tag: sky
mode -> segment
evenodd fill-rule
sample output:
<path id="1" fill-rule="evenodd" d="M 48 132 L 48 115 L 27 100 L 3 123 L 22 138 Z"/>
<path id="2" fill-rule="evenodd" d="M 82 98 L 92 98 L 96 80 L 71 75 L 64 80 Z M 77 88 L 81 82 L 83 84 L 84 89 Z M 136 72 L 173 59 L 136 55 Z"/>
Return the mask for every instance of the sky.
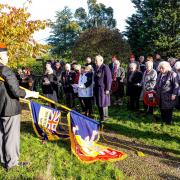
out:
<path id="1" fill-rule="evenodd" d="M 31 19 L 37 19 L 44 20 L 49 19 L 53 21 L 55 20 L 55 16 L 57 11 L 61 11 L 66 6 L 67 6 L 74 12 L 77 8 L 82 7 L 86 9 L 87 9 L 87 0 L 32 0 L 32 2 L 29 7 L 28 12 L 32 13 L 31 14 Z M 126 23 L 125 20 L 135 12 L 135 10 L 131 1 L 132 0 L 97 0 L 98 3 L 102 3 L 106 5 L 106 7 L 107 7 L 111 6 L 114 10 L 114 18 L 116 19 L 117 23 L 117 27 L 121 32 L 125 30 Z M 34 35 L 35 40 L 42 43 L 45 43 L 46 38 L 50 35 L 50 28 L 46 28 L 45 30 L 37 32 Z M 22 7 L 24 3 L 27 0 L 0 0 L 0 3 L 4 3 L 18 7 Z"/>

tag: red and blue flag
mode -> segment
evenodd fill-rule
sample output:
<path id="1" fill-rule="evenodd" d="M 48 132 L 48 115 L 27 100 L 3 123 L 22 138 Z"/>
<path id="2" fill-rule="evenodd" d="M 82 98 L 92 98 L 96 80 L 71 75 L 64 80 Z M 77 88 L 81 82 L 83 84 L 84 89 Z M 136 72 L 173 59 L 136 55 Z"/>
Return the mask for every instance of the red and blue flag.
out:
<path id="1" fill-rule="evenodd" d="M 99 136 L 98 130 L 99 128 L 99 123 L 96 121 L 72 110 L 69 114 L 68 117 L 70 133 L 71 145 L 72 152 L 78 157 L 78 159 L 82 161 L 87 163 L 91 163 L 95 161 L 102 161 L 117 160 L 121 160 L 127 157 L 128 156 L 124 153 L 120 151 L 115 150 L 105 146 L 98 144 Z"/>
<path id="2" fill-rule="evenodd" d="M 69 136 L 70 135 L 60 133 L 58 132 L 59 126 L 59 121 L 61 117 L 61 111 L 56 109 L 50 108 L 50 107 L 39 104 L 32 101 L 30 101 L 30 105 L 33 119 L 33 126 L 36 133 L 41 139 L 46 140 L 57 140 L 61 138 L 68 138 Z"/>

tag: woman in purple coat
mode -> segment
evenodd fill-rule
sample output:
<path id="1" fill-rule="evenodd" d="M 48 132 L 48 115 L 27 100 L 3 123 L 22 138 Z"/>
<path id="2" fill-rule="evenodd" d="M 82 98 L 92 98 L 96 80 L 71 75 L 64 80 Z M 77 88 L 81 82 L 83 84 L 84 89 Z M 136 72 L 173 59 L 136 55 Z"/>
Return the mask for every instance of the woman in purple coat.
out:
<path id="1" fill-rule="evenodd" d="M 108 116 L 108 106 L 110 106 L 110 92 L 111 88 L 112 78 L 111 72 L 108 66 L 104 64 L 103 63 L 104 60 L 102 56 L 99 55 L 95 57 L 96 68 L 95 69 L 94 81 L 95 85 L 94 90 L 96 101 L 97 106 L 99 111 L 100 118 L 100 122 L 103 122 Z"/>

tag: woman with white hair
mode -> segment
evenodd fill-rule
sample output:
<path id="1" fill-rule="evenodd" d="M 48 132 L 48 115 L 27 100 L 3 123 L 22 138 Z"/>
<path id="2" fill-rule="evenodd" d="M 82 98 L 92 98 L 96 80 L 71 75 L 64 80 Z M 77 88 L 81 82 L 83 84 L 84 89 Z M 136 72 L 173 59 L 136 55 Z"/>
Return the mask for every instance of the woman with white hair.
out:
<path id="1" fill-rule="evenodd" d="M 71 70 L 71 66 L 70 64 L 66 64 L 65 67 L 65 71 L 62 72 L 61 80 L 63 87 L 64 92 L 66 99 L 66 105 L 70 108 L 74 107 L 75 103 L 74 105 L 75 102 L 73 100 L 73 88 L 72 84 L 74 84 L 75 74 L 75 72 Z"/>
<path id="2" fill-rule="evenodd" d="M 159 72 L 160 72 L 157 79 L 156 89 L 158 97 L 159 97 L 159 106 L 160 108 L 162 121 L 166 123 L 167 124 L 171 124 L 172 122 L 172 117 L 173 109 L 175 105 L 176 101 L 176 98 L 178 94 L 179 84 L 178 86 L 177 76 L 175 72 L 173 72 L 169 63 L 165 61 L 163 61 L 159 64 L 158 68 Z"/>
<path id="3" fill-rule="evenodd" d="M 176 107 L 176 108 L 180 109 L 180 61 L 177 61 L 174 66 L 175 71 L 177 75 L 178 85 L 179 83 L 178 97 L 178 103 Z"/>
<path id="4" fill-rule="evenodd" d="M 142 88 L 141 86 L 142 76 L 142 72 L 138 71 L 137 66 L 137 64 L 135 63 L 130 63 L 129 66 L 129 70 L 127 78 L 127 96 L 129 96 L 129 106 L 130 110 L 139 110 L 139 100 Z"/>
<path id="5" fill-rule="evenodd" d="M 143 98 L 145 93 L 149 91 L 152 91 L 154 88 L 156 84 L 157 74 L 157 73 L 153 68 L 153 61 L 148 61 L 144 64 L 146 65 L 146 70 L 143 75 L 142 81 L 141 83 L 143 87 L 141 95 L 142 100 Z M 144 102 L 144 108 L 147 112 L 148 113 L 153 114 L 153 107 L 147 106 Z"/>
<path id="6" fill-rule="evenodd" d="M 42 87 L 43 93 L 46 97 L 53 100 L 57 102 L 58 101 L 57 99 L 57 95 L 55 89 L 55 84 L 56 78 L 54 74 L 53 70 L 50 63 L 47 63 L 46 66 L 45 73 L 43 77 Z"/>

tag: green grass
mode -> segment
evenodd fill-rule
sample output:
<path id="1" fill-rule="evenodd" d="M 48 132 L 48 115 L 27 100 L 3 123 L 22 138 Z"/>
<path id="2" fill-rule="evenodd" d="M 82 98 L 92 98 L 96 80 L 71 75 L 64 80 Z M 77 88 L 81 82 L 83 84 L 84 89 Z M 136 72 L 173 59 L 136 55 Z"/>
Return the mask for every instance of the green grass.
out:
<path id="1" fill-rule="evenodd" d="M 109 162 L 105 163 L 101 162 L 97 162 L 92 164 L 83 164 L 71 153 L 70 144 L 69 140 L 65 141 L 61 140 L 54 142 L 47 142 L 43 145 L 37 137 L 33 130 L 31 122 L 25 113 L 23 119 L 27 118 L 29 121 L 23 121 L 21 125 L 21 152 L 20 161 L 29 161 L 32 163 L 31 166 L 24 168 L 17 167 L 7 172 L 0 166 L 0 180 L 9 180 L 24 179 L 47 180 L 60 179 L 67 180 L 65 179 L 80 180 L 96 180 L 127 179 L 119 168 L 121 161 L 116 163 Z M 109 110 L 110 119 L 105 125 L 105 131 L 112 132 L 113 135 L 119 139 L 126 140 L 125 137 L 133 141 L 139 142 L 147 146 L 149 150 L 149 152 L 145 152 L 145 154 L 149 153 L 153 149 L 160 148 L 164 150 L 170 154 L 174 157 L 179 157 L 180 151 L 180 112 L 176 111 L 174 114 L 174 124 L 170 126 L 166 125 L 162 126 L 160 121 L 158 122 L 153 122 L 153 117 L 137 113 L 133 113 L 127 110 L 125 106 L 121 107 L 111 107 Z M 159 116 L 157 109 L 154 113 Z"/>
<path id="2" fill-rule="evenodd" d="M 62 141 L 62 140 L 54 142 L 49 142 L 42 144 L 33 131 L 31 122 L 27 121 L 22 122 L 21 129 L 21 156 L 20 161 L 29 161 L 32 163 L 31 166 L 25 168 L 19 167 L 14 168 L 7 172 L 1 167 L 0 170 L 0 180 L 14 180 L 19 179 L 17 180 L 27 179 L 47 180 L 60 179 L 64 180 L 69 179 L 85 180 L 90 179 L 104 180 L 115 179 L 123 179 L 123 173 L 116 167 L 114 163 L 109 162 L 109 163 L 98 162 L 91 164 L 84 164 L 79 161 L 71 152 L 70 145 L 70 141 Z"/>
<path id="3" fill-rule="evenodd" d="M 157 121 L 156 122 L 154 116 L 141 113 L 132 112 L 127 110 L 126 107 L 121 108 L 113 107 L 114 108 L 110 108 L 110 120 L 106 123 L 105 127 L 108 131 L 111 130 L 120 135 L 123 135 L 137 141 L 147 145 L 151 145 L 166 151 L 166 152 L 171 153 L 175 156 L 180 156 L 180 111 L 175 111 L 173 115 L 173 125 L 168 125 L 162 124 L 161 120 Z M 157 118 L 158 115 L 160 119 L 160 115 L 157 108 L 156 108 L 154 113 Z"/>

